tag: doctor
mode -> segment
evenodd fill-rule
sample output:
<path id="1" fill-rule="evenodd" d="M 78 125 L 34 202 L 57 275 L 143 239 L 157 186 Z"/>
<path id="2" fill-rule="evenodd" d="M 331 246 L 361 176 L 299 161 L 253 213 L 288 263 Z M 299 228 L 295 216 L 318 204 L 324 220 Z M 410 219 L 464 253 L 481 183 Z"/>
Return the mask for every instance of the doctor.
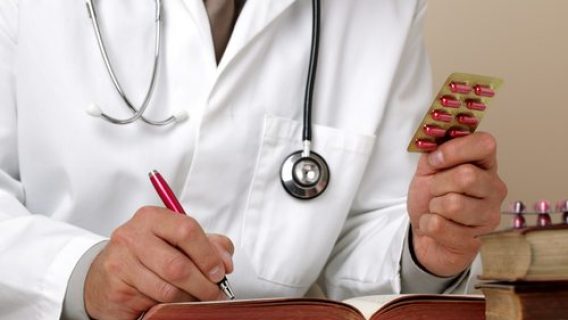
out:
<path id="1" fill-rule="evenodd" d="M 329 168 L 329 179 L 324 192 L 309 200 L 292 197 L 281 181 L 282 162 L 292 153 L 307 149 L 303 133 L 304 103 L 312 46 L 312 2 L 308 0 L 250 0 L 228 11 L 215 7 L 215 0 L 164 0 L 162 7 L 158 63 L 152 88 L 157 38 L 154 1 L 134 0 L 94 0 L 106 52 L 122 91 L 113 84 L 83 0 L 2 0 L 0 8 L 0 319 L 40 319 L 75 318 L 133 319 L 157 302 L 219 299 L 222 295 L 215 283 L 227 274 L 237 297 L 302 296 L 316 282 L 329 297 L 337 299 L 361 295 L 427 291 L 462 291 L 480 244 L 476 236 L 493 230 L 499 222 L 499 208 L 507 190 L 497 174 L 495 140 L 483 132 L 448 142 L 432 154 L 418 158 L 404 149 L 431 99 L 430 73 L 421 32 L 425 8 L 423 0 L 323 0 L 317 76 L 313 86 L 310 152 L 321 156 Z M 191 218 L 166 211 L 149 183 L 146 172 L 156 168 L 166 177 Z M 175 123 L 151 126 L 140 119 L 122 126 L 85 112 L 121 119 L 133 117 L 127 103 L 136 109 L 146 107 L 144 118 L 156 122 L 176 116 Z M 219 32 L 215 25 L 229 21 L 229 28 Z M 299 170 L 309 179 L 314 172 Z"/>

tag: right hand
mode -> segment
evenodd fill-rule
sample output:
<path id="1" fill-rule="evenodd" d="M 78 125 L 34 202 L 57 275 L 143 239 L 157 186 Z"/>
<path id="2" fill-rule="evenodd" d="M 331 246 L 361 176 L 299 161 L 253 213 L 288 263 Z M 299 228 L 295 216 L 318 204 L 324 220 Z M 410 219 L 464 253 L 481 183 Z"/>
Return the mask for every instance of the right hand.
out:
<path id="1" fill-rule="evenodd" d="M 232 242 L 226 237 L 219 235 L 206 235 L 200 225 L 191 217 L 173 213 L 165 208 L 153 207 L 144 207 L 139 209 L 132 219 L 114 231 L 109 242 L 93 262 L 85 279 L 84 298 L 86 311 L 91 318 L 100 319 L 135 319 L 157 303 L 216 300 L 225 299 L 224 295 L 217 285 L 225 275 L 233 270 L 232 256 L 234 249 Z"/>

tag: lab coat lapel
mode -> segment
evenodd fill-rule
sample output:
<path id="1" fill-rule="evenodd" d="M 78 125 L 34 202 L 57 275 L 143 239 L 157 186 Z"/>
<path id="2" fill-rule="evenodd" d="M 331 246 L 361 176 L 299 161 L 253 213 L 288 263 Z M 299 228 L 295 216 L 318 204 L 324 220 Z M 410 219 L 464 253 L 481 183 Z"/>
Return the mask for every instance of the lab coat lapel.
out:
<path id="1" fill-rule="evenodd" d="M 210 57 L 212 65 L 217 65 L 216 61 L 213 41 L 212 38 L 209 20 L 203 1 L 204 0 L 182 0 L 185 7 L 194 21 L 195 25 L 198 30 L 207 51 L 207 56 Z"/>
<path id="2" fill-rule="evenodd" d="M 260 33 L 273 21 L 293 3 L 298 0 L 248 0 L 241 13 L 227 47 L 217 69 L 219 75 L 234 58 Z M 202 0 L 182 0 L 194 21 L 198 29 L 203 41 L 207 46 L 208 54 L 211 58 L 212 63 L 216 63 L 215 58 L 214 47 L 212 39 L 210 26 L 206 10 Z"/>
<path id="3" fill-rule="evenodd" d="M 218 74 L 222 73 L 228 64 L 243 50 L 273 21 L 293 3 L 298 0 L 247 0 L 246 4 L 241 12 L 226 49 L 218 67 Z"/>

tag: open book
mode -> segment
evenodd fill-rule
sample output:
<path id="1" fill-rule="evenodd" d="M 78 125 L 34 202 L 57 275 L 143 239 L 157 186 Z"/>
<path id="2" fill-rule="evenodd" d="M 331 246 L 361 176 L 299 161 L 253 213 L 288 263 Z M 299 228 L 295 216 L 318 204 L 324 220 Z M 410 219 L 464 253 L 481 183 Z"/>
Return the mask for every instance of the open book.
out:
<path id="1" fill-rule="evenodd" d="M 299 298 L 266 299 L 252 300 L 240 300 L 221 302 L 173 303 L 156 305 L 146 313 L 142 320 L 217 320 L 222 319 L 245 320 L 290 320 L 297 319 L 306 320 L 310 319 L 325 320 L 417 320 L 484 320 L 485 304 L 482 296 L 430 295 L 403 295 L 401 296 L 370 296 L 351 299 L 341 302 L 321 299 Z"/>

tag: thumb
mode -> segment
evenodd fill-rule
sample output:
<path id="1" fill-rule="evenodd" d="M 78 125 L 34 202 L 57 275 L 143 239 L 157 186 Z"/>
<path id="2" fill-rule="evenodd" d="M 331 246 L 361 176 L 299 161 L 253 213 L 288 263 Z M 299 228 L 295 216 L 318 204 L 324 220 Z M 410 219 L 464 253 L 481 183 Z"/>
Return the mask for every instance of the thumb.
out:
<path id="1" fill-rule="evenodd" d="M 423 153 L 420 158 L 417 167 L 416 171 L 415 176 L 426 176 L 431 175 L 437 172 L 436 168 L 431 165 L 430 158 L 432 155 L 429 153 Z"/>
<path id="2" fill-rule="evenodd" d="M 222 259 L 225 267 L 225 271 L 228 273 L 232 272 L 234 268 L 233 264 L 232 257 L 234 253 L 234 246 L 231 240 L 227 237 L 223 235 L 217 234 L 208 234 L 209 241 L 211 242 L 219 255 Z"/>

